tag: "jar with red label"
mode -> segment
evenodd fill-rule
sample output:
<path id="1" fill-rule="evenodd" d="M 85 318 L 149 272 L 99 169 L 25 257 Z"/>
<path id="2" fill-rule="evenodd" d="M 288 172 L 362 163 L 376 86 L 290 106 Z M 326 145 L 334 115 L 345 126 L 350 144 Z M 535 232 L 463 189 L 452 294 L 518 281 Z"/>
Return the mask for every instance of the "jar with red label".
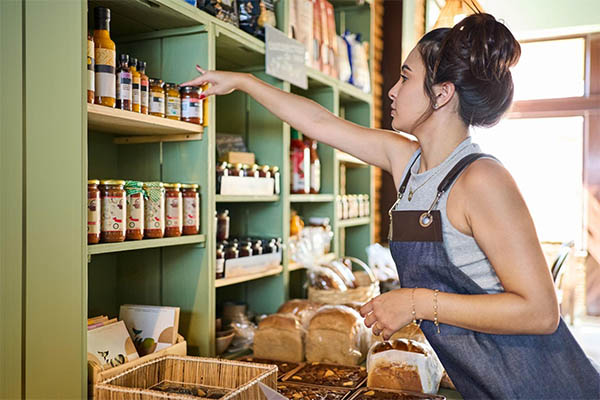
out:
<path id="1" fill-rule="evenodd" d="M 147 197 L 144 209 L 144 238 L 163 238 L 165 231 L 165 190 L 162 182 L 147 182 L 143 184 Z"/>
<path id="2" fill-rule="evenodd" d="M 102 180 L 100 188 L 102 211 L 101 234 L 101 241 L 107 243 L 124 241 L 126 236 L 126 196 L 124 188 L 125 181 L 121 180 Z"/>
<path id="3" fill-rule="evenodd" d="M 101 205 L 100 192 L 98 188 L 100 181 L 98 180 L 88 180 L 88 195 L 87 228 L 88 244 L 96 244 L 100 242 L 101 222 L 101 210 L 100 212 Z"/>
<path id="4" fill-rule="evenodd" d="M 197 184 L 182 184 L 181 189 L 183 201 L 183 235 L 193 235 L 199 233 L 200 215 L 200 199 L 198 191 L 199 185 Z"/>
<path id="5" fill-rule="evenodd" d="M 143 183 L 136 181 L 127 181 L 125 185 L 125 189 L 127 197 L 127 219 L 126 240 L 142 240 L 144 235 L 144 196 Z"/>
<path id="6" fill-rule="evenodd" d="M 166 203 L 166 224 L 165 237 L 178 237 L 182 235 L 183 227 L 183 205 L 181 191 L 181 183 L 169 183 L 164 185 L 166 191 L 165 195 Z"/>
<path id="7" fill-rule="evenodd" d="M 202 118 L 203 114 L 202 109 L 202 100 L 200 100 L 200 95 L 201 89 L 193 86 L 185 86 L 180 88 L 181 102 L 181 120 L 187 122 L 198 124 L 202 124 Z"/>
<path id="8" fill-rule="evenodd" d="M 227 240 L 229 237 L 229 232 L 230 222 L 229 211 L 225 209 L 223 213 L 218 214 L 217 221 L 217 240 L 220 241 Z"/>

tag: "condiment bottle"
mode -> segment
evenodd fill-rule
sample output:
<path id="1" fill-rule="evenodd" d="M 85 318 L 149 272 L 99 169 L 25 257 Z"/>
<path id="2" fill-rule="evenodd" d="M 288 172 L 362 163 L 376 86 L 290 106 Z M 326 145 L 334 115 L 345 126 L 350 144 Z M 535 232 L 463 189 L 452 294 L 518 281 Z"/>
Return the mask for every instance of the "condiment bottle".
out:
<path id="1" fill-rule="evenodd" d="M 87 223 L 87 228 L 88 244 L 95 244 L 100 242 L 101 222 L 101 214 L 100 210 L 101 206 L 100 192 L 98 188 L 99 180 L 88 180 L 88 200 Z"/>
<path id="2" fill-rule="evenodd" d="M 183 216 L 184 214 L 183 231 L 183 235 L 191 235 L 199 233 L 200 214 L 200 200 L 198 191 L 199 185 L 197 184 L 182 184 L 181 189 L 183 201 Z"/>
<path id="3" fill-rule="evenodd" d="M 255 241 L 252 247 L 253 253 L 253 255 L 262 255 L 263 253 L 262 241 L 260 240 L 256 240 L 258 241 Z"/>
<path id="4" fill-rule="evenodd" d="M 170 119 L 177 120 L 181 120 L 181 103 L 179 89 L 178 85 L 171 83 L 165 83 L 166 109 L 166 117 Z"/>
<path id="5" fill-rule="evenodd" d="M 239 256 L 238 244 L 237 243 L 233 243 L 228 247 L 226 248 L 225 253 L 225 260 L 238 258 Z"/>
<path id="6" fill-rule="evenodd" d="M 181 120 L 187 122 L 198 124 L 202 124 L 202 107 L 201 109 L 202 102 L 200 99 L 200 89 L 194 86 L 185 86 L 180 88 L 181 104 Z"/>
<path id="7" fill-rule="evenodd" d="M 274 194 L 279 195 L 280 193 L 280 176 L 279 167 L 275 166 L 274 166 L 270 168 L 271 174 L 271 175 L 274 179 L 275 184 L 274 185 Z"/>
<path id="8" fill-rule="evenodd" d="M 183 208 L 181 190 L 180 192 L 181 184 L 179 183 L 169 183 L 164 185 L 166 192 L 165 196 L 166 198 L 166 224 L 165 237 L 178 237 L 182 235 L 183 225 Z"/>
<path id="9" fill-rule="evenodd" d="M 295 130 L 292 130 L 292 137 L 290 149 L 291 173 L 291 194 L 310 194 L 310 149 L 304 144 L 300 133 Z"/>
<path id="10" fill-rule="evenodd" d="M 264 178 L 271 178 L 271 173 L 270 168 L 268 165 L 264 165 L 259 168 L 259 177 Z"/>
<path id="11" fill-rule="evenodd" d="M 235 176 L 244 177 L 245 173 L 243 168 L 243 164 L 239 163 L 235 164 L 230 164 L 228 165 L 229 171 L 229 176 Z"/>
<path id="12" fill-rule="evenodd" d="M 222 177 L 224 176 L 228 176 L 229 174 L 228 164 L 227 162 L 223 162 L 216 165 L 216 194 L 220 194 L 221 192 L 221 185 Z"/>
<path id="13" fill-rule="evenodd" d="M 161 117 L 165 118 L 165 96 L 163 90 L 163 81 L 159 79 L 149 79 L 150 89 L 150 93 L 149 98 L 150 104 L 149 111 L 150 115 Z"/>
<path id="14" fill-rule="evenodd" d="M 140 88 L 141 92 L 140 94 L 141 98 L 140 105 L 140 110 L 142 114 L 149 114 L 149 79 L 145 72 L 146 66 L 146 62 L 138 60 L 137 67 L 138 72 L 139 70 L 140 76 Z"/>
<path id="15" fill-rule="evenodd" d="M 305 144 L 309 147 L 310 153 L 310 193 L 315 194 L 320 193 L 321 183 L 320 174 L 321 176 L 321 167 L 320 160 L 318 154 L 317 147 L 318 145 L 316 140 L 312 139 L 306 139 Z"/>
<path id="16" fill-rule="evenodd" d="M 259 168 L 260 167 L 256 164 L 253 164 L 252 166 L 247 169 L 247 176 L 256 178 L 260 177 Z"/>
<path id="17" fill-rule="evenodd" d="M 144 189 L 147 195 L 145 206 L 144 236 L 147 238 L 161 238 L 164 236 L 165 228 L 165 192 L 163 182 L 146 182 L 144 185 Z"/>
<path id="18" fill-rule="evenodd" d="M 252 244 L 248 242 L 244 242 L 241 247 L 239 251 L 239 257 L 249 257 L 253 255 L 253 251 L 251 245 Z"/>
<path id="19" fill-rule="evenodd" d="M 117 70 L 117 82 L 116 93 L 117 97 L 116 104 L 116 108 L 129 111 L 132 111 L 132 75 L 129 66 L 129 56 L 126 54 L 121 54 L 120 59 L 119 66 Z"/>
<path id="20" fill-rule="evenodd" d="M 221 241 L 229 239 L 229 235 L 230 219 L 228 210 L 224 210 L 224 212 L 218 214 L 217 221 L 217 241 Z"/>
<path id="21" fill-rule="evenodd" d="M 222 244 L 218 244 L 220 245 L 217 245 L 216 256 L 216 279 L 220 279 L 224 277 L 224 272 L 225 256 L 224 247 Z"/>
<path id="22" fill-rule="evenodd" d="M 94 68 L 95 74 L 95 84 L 94 103 L 110 107 L 114 107 L 116 102 L 116 79 L 115 75 L 116 59 L 115 43 L 111 40 L 109 31 L 110 29 L 110 9 L 102 7 L 96 7 L 94 10 L 95 28 L 94 33 L 94 46 L 95 64 Z"/>
<path id="23" fill-rule="evenodd" d="M 101 195 L 102 211 L 101 238 L 102 242 L 121 242 L 125 240 L 126 234 L 126 195 L 123 186 L 125 182 L 122 180 L 103 180 L 100 187 Z"/>
<path id="24" fill-rule="evenodd" d="M 271 239 L 267 242 L 268 241 L 265 241 L 265 245 L 263 245 L 263 254 L 277 253 L 277 248 L 276 239 Z"/>
<path id="25" fill-rule="evenodd" d="M 87 103 L 94 104 L 95 80 L 95 73 L 94 69 L 95 63 L 95 55 L 94 40 L 91 34 L 88 32 L 87 39 Z"/>
<path id="26" fill-rule="evenodd" d="M 339 220 L 343 219 L 343 208 L 342 197 L 341 195 L 337 195 L 336 198 L 336 218 Z"/>
<path id="27" fill-rule="evenodd" d="M 129 62 L 129 66 L 132 76 L 132 111 L 139 113 L 141 112 L 141 75 L 137 68 L 138 63 L 137 58 L 130 57 Z"/>
<path id="28" fill-rule="evenodd" d="M 127 199 L 127 221 L 126 240 L 142 240 L 144 235 L 144 196 L 143 183 L 136 181 L 127 181 L 125 184 L 125 188 Z"/>

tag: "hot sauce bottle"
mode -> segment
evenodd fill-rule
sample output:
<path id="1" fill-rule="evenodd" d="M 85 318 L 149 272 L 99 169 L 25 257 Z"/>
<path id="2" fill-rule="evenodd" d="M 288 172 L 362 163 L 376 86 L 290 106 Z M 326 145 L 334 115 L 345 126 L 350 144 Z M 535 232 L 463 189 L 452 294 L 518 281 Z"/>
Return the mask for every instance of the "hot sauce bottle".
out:
<path id="1" fill-rule="evenodd" d="M 116 91 L 117 97 L 116 104 L 116 108 L 129 111 L 132 111 L 132 75 L 129 66 L 129 56 L 126 54 L 120 54 L 120 60 L 119 67 L 117 70 L 117 82 Z"/>
<path id="2" fill-rule="evenodd" d="M 140 110 L 142 114 L 148 114 L 149 92 L 149 79 L 145 72 L 146 66 L 146 62 L 138 60 L 137 65 L 137 69 L 140 74 L 140 94 L 141 98 L 140 105 Z"/>
<path id="3" fill-rule="evenodd" d="M 95 26 L 94 34 L 95 58 L 95 65 L 94 69 L 95 73 L 95 103 L 110 107 L 114 107 L 116 102 L 116 87 L 115 76 L 116 58 L 115 43 L 111 40 L 109 31 L 110 23 L 110 10 L 103 7 L 96 7 L 94 10 Z"/>
<path id="4" fill-rule="evenodd" d="M 141 74 L 137 70 L 137 64 L 138 62 L 136 58 L 130 57 L 129 61 L 129 65 L 130 71 L 132 75 L 132 111 L 139 113 L 141 112 L 141 92 L 140 88 L 141 80 Z"/>

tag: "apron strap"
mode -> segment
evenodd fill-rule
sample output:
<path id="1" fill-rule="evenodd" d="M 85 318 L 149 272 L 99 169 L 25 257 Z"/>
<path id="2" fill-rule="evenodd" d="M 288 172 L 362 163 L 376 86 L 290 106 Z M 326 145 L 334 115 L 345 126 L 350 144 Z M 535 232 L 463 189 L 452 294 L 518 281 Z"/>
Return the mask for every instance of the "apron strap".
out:
<path id="1" fill-rule="evenodd" d="M 475 161 L 481 158 L 491 158 L 498 161 L 495 157 L 484 153 L 473 153 L 466 156 L 456 163 L 455 165 L 441 182 L 438 187 L 438 192 L 446 192 L 450 186 L 457 178 L 465 168 Z"/>
<path id="2" fill-rule="evenodd" d="M 410 165 L 408 169 L 404 179 L 401 184 L 398 195 L 398 199 L 401 199 L 406 189 L 411 176 L 411 172 L 412 168 L 421 155 L 421 154 L 417 155 Z"/>

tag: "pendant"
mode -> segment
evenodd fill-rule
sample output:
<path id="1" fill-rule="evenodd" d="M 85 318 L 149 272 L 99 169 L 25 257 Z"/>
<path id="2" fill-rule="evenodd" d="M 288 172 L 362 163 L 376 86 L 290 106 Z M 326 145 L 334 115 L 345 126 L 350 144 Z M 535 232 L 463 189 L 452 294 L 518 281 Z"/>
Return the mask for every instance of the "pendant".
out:
<path id="1" fill-rule="evenodd" d="M 409 194 L 407 199 L 409 200 L 407 201 L 411 201 L 414 193 L 412 190 L 413 189 L 410 189 Z"/>

